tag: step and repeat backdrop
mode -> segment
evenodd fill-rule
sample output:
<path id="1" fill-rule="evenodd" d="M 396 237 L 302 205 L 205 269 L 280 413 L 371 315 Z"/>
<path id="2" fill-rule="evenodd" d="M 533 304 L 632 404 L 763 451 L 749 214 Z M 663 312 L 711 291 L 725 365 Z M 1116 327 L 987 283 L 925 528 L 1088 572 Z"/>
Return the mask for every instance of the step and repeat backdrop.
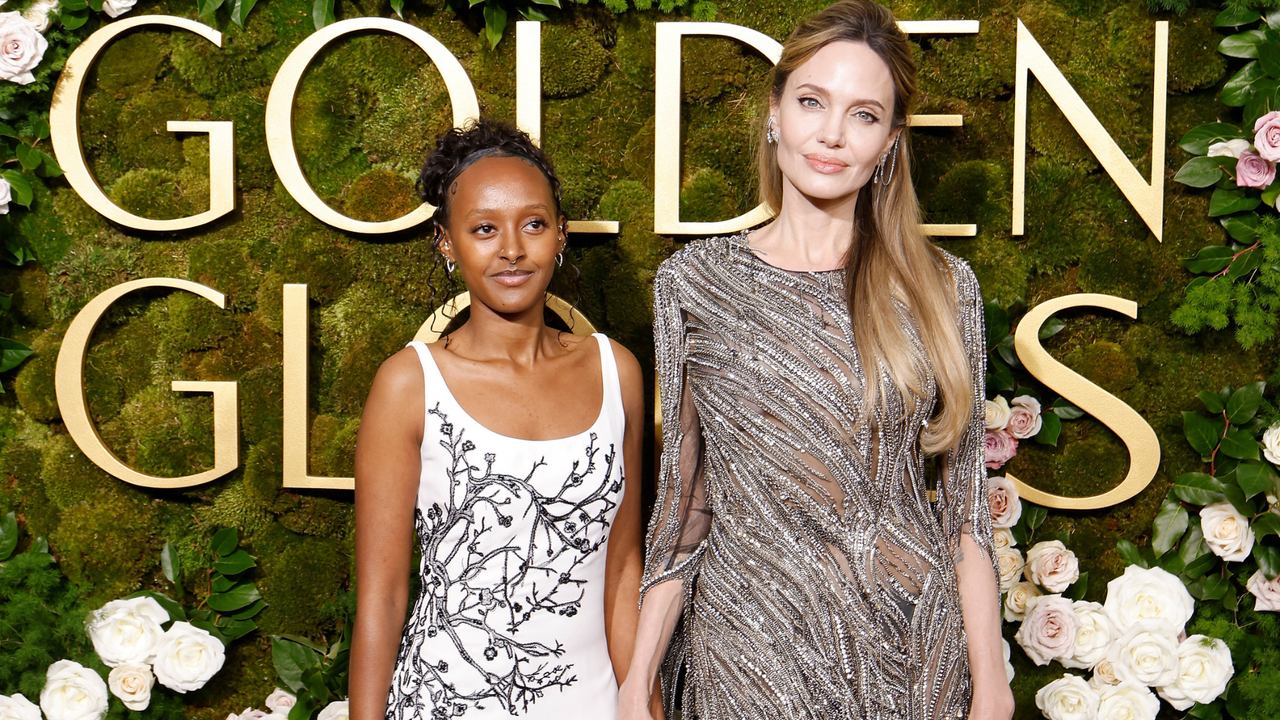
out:
<path id="1" fill-rule="evenodd" d="M 438 133 L 481 114 L 516 122 L 547 149 L 563 182 L 571 265 L 551 290 L 653 369 L 651 281 L 658 264 L 686 241 L 761 224 L 751 153 L 768 71 L 790 29 L 825 1 L 597 2 L 246 0 L 9 0 L 0 7 L 0 674 L 0 712 L 23 718 L 135 717 L 343 717 L 353 592 L 353 447 L 364 397 L 378 365 L 416 335 L 429 335 L 449 284 L 433 252 L 412 180 Z M 1280 313 L 1280 226 L 1274 209 L 1280 130 L 1280 18 L 1258 3 L 1109 0 L 996 1 L 889 2 L 914 44 L 922 92 L 911 121 L 912 171 L 935 242 L 972 263 L 988 306 L 987 451 L 1017 718 L 1280 717 L 1280 512 L 1277 317 Z"/>

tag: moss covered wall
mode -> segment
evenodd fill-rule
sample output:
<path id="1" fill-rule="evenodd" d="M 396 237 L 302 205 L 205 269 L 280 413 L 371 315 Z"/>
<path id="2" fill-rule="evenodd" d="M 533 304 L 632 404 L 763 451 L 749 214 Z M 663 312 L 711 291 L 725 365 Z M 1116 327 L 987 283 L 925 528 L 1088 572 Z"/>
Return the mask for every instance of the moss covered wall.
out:
<path id="1" fill-rule="evenodd" d="M 197 232 L 145 236 L 106 223 L 60 180 L 43 185 L 18 230 L 39 263 L 0 268 L 0 292 L 13 294 L 13 311 L 0 317 L 0 334 L 26 342 L 38 353 L 4 381 L 0 405 L 0 513 L 17 510 L 31 535 L 46 535 L 66 571 L 99 602 L 160 583 L 159 548 L 169 540 L 193 558 L 212 527 L 236 526 L 261 564 L 256 580 L 270 606 L 259 618 L 262 631 L 317 635 L 333 628 L 351 582 L 351 495 L 281 490 L 281 285 L 307 282 L 311 301 L 312 473 L 350 475 L 357 418 L 374 371 L 434 310 L 431 249 L 423 235 L 371 238 L 343 234 L 316 221 L 290 198 L 275 177 L 265 146 L 264 109 L 270 83 L 283 58 L 313 30 L 309 2 L 266 0 L 240 28 L 222 20 L 223 49 L 183 32 L 134 32 L 108 48 L 83 97 L 82 138 L 91 168 L 115 203 L 147 218 L 177 217 L 208 207 L 207 139 L 166 133 L 167 119 L 231 120 L 236 124 L 237 210 Z M 1277 365 L 1274 349 L 1242 352 L 1228 334 L 1187 337 L 1168 322 L 1190 277 L 1177 261 L 1222 238 L 1207 216 L 1207 193 L 1166 183 L 1164 243 L 1157 242 L 1043 91 L 1033 87 L 1029 104 L 1027 234 L 1010 236 L 1015 27 L 1021 18 L 1142 173 L 1150 172 L 1153 20 L 1171 20 L 1166 178 L 1183 158 L 1175 142 L 1188 129 L 1219 114 L 1216 92 L 1227 72 L 1208 8 L 1156 19 L 1140 0 L 922 1 L 888 3 L 902 19 L 978 19 L 979 35 L 916 37 L 924 112 L 963 113 L 965 127 L 917 130 L 914 174 L 930 222 L 977 222 L 978 237 L 940 241 L 973 264 L 988 300 L 1028 305 L 1071 292 L 1102 292 L 1137 300 L 1138 321 L 1088 312 L 1070 314 L 1066 330 L 1046 342 L 1053 354 L 1137 408 L 1161 436 L 1164 456 L 1157 480 L 1136 499 L 1104 512 L 1051 515 L 1048 530 L 1076 529 L 1073 544 L 1093 578 L 1090 595 L 1100 599 L 1107 578 L 1122 569 L 1113 547 L 1118 536 L 1141 542 L 1170 479 L 1200 464 L 1181 438 L 1180 416 L 1200 390 L 1264 379 Z M 543 28 L 544 141 L 564 180 L 570 218 L 619 220 L 618 237 L 571 237 L 572 259 L 582 269 L 582 311 L 652 366 L 650 277 L 677 243 L 652 233 L 654 22 L 678 18 L 574 6 Z M 411 180 L 432 138 L 452 122 L 443 82 L 429 60 L 406 40 L 372 33 L 336 42 L 312 64 L 297 96 L 294 134 L 304 171 L 326 202 L 360 220 L 390 219 L 415 206 Z M 171 379 L 239 381 L 242 449 L 240 469 L 212 484 L 182 492 L 143 491 L 116 481 L 84 459 L 59 421 L 52 376 L 62 334 L 77 311 L 96 294 L 126 280 L 151 276 L 187 277 L 227 294 L 227 311 L 182 293 L 135 293 L 114 307 L 93 338 L 86 370 L 90 408 L 109 446 L 139 471 L 183 475 L 212 465 L 211 401 L 168 391 Z M 697 38 L 685 41 L 683 220 L 719 220 L 754 206 L 749 128 L 768 63 L 728 40 Z M 1089 419 L 1066 424 L 1058 449 L 1026 444 L 1007 470 L 1041 487 L 1089 495 L 1118 483 L 1128 467 L 1125 447 L 1105 427 Z M 440 39 L 465 65 L 487 115 L 514 116 L 514 36 L 491 50 L 477 33 L 481 23 L 432 1 L 407 3 L 405 19 Z M 258 636 L 236 647 L 218 681 L 196 698 L 200 717 L 214 718 L 259 702 L 275 684 L 267 642 Z M 719 18 L 783 38 L 800 18 L 825 4 L 820 0 L 719 0 Z M 1019 717 L 1036 715 L 1030 695 L 1053 671 L 1019 666 Z M 338 18 L 392 14 L 385 0 L 342 1 Z M 194 17 L 192 2 L 142 0 L 134 12 Z"/>

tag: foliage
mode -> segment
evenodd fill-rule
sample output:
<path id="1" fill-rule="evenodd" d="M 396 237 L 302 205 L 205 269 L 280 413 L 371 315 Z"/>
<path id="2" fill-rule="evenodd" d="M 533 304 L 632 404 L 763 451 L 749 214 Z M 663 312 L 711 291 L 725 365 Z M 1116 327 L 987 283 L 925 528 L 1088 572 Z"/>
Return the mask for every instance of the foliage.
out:
<path id="1" fill-rule="evenodd" d="M 1007 391 L 1014 398 L 1027 395 L 1042 403 L 1042 429 L 1032 438 L 1039 443 L 1057 447 L 1063 420 L 1074 420 L 1083 417 L 1084 413 L 1062 397 L 1055 397 L 1028 373 L 1024 371 L 1014 348 L 1016 323 L 1012 319 L 1015 310 L 1025 311 L 1021 304 L 1005 308 L 996 303 L 987 303 L 984 307 L 986 338 L 988 353 L 986 385 L 988 395 L 994 396 Z M 1044 341 L 1065 329 L 1065 322 L 1050 316 L 1038 330 L 1039 340 Z M 1019 371 L 1016 380 L 1014 371 Z"/>
<path id="2" fill-rule="evenodd" d="M 297 702 L 289 714 L 289 720 L 309 720 L 333 700 L 348 698 L 348 691 L 351 620 L 348 616 L 333 641 L 321 644 L 299 635 L 278 635 L 272 637 L 272 657 L 277 676 L 286 687 L 296 694 Z"/>

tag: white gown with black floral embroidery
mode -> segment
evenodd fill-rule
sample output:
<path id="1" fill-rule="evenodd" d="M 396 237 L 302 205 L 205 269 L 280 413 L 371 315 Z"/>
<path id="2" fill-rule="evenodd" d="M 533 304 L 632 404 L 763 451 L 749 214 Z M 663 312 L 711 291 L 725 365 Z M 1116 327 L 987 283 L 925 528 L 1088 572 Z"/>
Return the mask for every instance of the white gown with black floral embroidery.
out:
<path id="1" fill-rule="evenodd" d="M 616 715 L 617 687 L 604 632 L 604 579 L 609 530 L 624 491 L 623 456 L 624 414 L 616 365 L 608 338 L 597 333 L 605 395 L 598 418 L 589 430 L 571 437 L 541 441 L 511 438 L 491 431 L 472 419 L 453 398 L 425 344 L 413 342 L 424 369 L 427 410 L 421 452 L 422 470 L 415 515 L 421 556 L 421 586 L 403 633 L 387 709 L 388 720 L 516 717 L 609 720 Z"/>

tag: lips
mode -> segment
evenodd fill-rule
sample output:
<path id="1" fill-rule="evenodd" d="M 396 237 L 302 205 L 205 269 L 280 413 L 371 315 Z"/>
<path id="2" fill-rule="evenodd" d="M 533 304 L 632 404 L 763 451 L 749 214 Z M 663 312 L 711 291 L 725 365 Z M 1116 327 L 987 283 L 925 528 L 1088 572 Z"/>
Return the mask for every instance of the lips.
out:
<path id="1" fill-rule="evenodd" d="M 521 285 L 527 281 L 534 274 L 530 271 L 516 269 L 514 270 L 506 270 L 490 276 L 494 281 L 509 287 L 513 287 Z"/>
<path id="2" fill-rule="evenodd" d="M 841 172 L 848 167 L 848 164 L 832 156 L 820 155 L 804 155 L 809 165 L 817 172 L 825 174 L 833 174 Z"/>

